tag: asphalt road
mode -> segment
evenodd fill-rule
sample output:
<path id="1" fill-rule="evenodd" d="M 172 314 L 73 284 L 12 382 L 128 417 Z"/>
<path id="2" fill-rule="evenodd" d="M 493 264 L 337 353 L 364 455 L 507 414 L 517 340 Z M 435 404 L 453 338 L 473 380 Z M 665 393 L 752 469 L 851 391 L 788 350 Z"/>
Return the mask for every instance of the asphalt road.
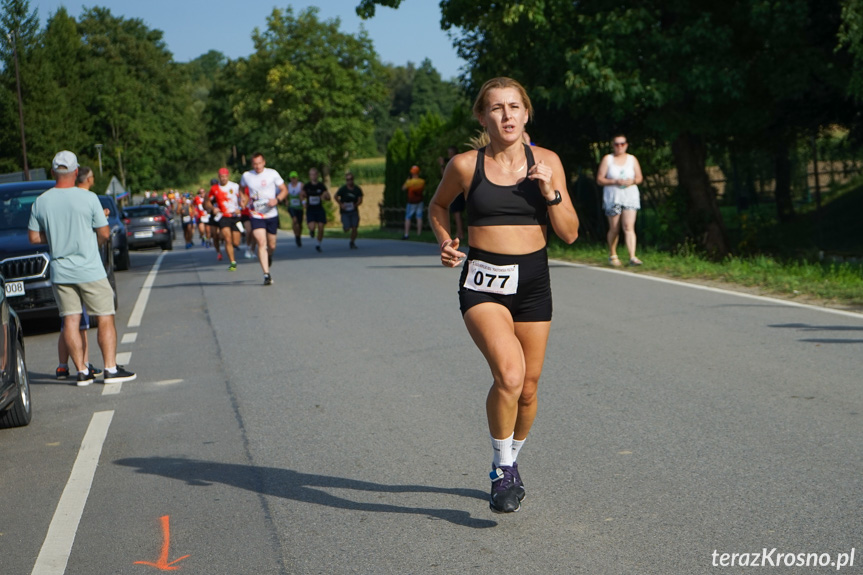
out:
<path id="1" fill-rule="evenodd" d="M 489 573 L 687 574 L 752 572 L 756 551 L 772 573 L 825 573 L 856 556 L 841 572 L 860 573 L 863 562 L 863 464 L 863 318 L 645 278 L 633 273 L 553 263 L 554 320 L 540 391 L 540 415 L 518 461 L 529 494 L 520 512 L 502 517 L 487 508 L 490 449 L 483 407 L 491 375 L 460 321 L 456 293 L 457 271 L 440 267 L 432 245 L 369 239 L 350 251 L 346 240 L 326 239 L 322 255 L 280 234 L 271 287 L 264 287 L 257 260 L 242 260 L 235 274 L 206 249 L 134 252 L 131 271 L 118 273 L 120 351 L 139 378 L 116 388 L 78 388 L 54 381 L 57 334 L 49 324 L 25 324 L 27 360 L 33 383 L 34 420 L 29 427 L 0 432 L 0 573 L 147 574 L 174 568 L 189 574 Z M 786 567 L 784 553 L 809 554 L 810 566 Z M 102 365 L 93 331 L 91 361 Z M 137 327 L 133 308 L 147 305 Z M 813 555 L 828 565 L 811 567 Z"/>

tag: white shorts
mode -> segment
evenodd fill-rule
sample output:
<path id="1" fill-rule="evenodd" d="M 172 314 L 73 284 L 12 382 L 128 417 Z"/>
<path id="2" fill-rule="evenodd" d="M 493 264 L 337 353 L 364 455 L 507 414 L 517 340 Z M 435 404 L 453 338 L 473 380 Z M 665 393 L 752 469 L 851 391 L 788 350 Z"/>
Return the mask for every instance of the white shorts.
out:
<path id="1" fill-rule="evenodd" d="M 603 209 L 607 217 L 618 215 L 624 210 L 638 210 L 641 208 L 639 191 L 637 185 L 633 185 L 623 188 L 616 186 L 605 186 L 603 189 Z"/>

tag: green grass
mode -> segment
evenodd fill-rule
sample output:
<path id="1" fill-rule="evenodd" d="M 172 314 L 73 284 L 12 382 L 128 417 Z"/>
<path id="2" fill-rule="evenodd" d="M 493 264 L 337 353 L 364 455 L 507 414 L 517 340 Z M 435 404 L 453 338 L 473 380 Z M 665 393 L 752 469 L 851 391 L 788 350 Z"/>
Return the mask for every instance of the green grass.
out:
<path id="1" fill-rule="evenodd" d="M 718 283 L 776 297 L 863 310 L 863 227 L 859 222 L 860 208 L 863 204 L 863 179 L 857 179 L 825 198 L 819 219 L 812 204 L 799 205 L 796 222 L 780 225 L 775 222 L 775 208 L 772 204 L 753 207 L 739 215 L 734 208 L 725 208 L 724 215 L 736 254 L 720 262 L 713 261 L 687 246 L 672 249 L 652 247 L 651 235 L 656 236 L 656 224 L 648 210 L 642 211 L 638 254 L 645 264 L 638 268 L 621 268 L 627 272 L 648 274 L 702 283 Z M 600 266 L 608 266 L 607 246 L 603 243 L 590 243 L 582 239 L 569 247 L 553 237 L 549 245 L 549 255 L 556 259 Z M 401 239 L 401 228 L 383 229 L 375 225 L 361 227 L 359 238 Z M 436 240 L 427 226 L 418 240 L 412 228 L 411 241 L 424 241 L 435 244 Z M 338 228 L 327 228 L 327 236 L 348 237 Z M 624 263 L 627 254 L 622 242 L 617 251 Z M 830 261 L 833 256 L 848 260 L 841 263 Z M 825 255 L 824 261 L 819 261 L 819 251 Z"/>
<path id="2" fill-rule="evenodd" d="M 674 254 L 645 247 L 640 249 L 638 254 L 645 264 L 637 268 L 620 268 L 630 273 L 642 273 L 702 283 L 722 283 L 731 288 L 742 286 L 770 296 L 842 307 L 863 311 L 863 263 L 784 262 L 768 256 L 732 257 L 720 262 L 714 262 L 692 251 L 683 250 Z M 608 266 L 607 247 L 603 244 L 580 242 L 567 246 L 554 237 L 549 246 L 549 256 L 555 259 L 597 266 Z M 364 226 L 359 229 L 359 239 L 401 239 L 402 230 L 393 228 L 383 229 L 377 226 Z M 436 244 L 436 239 L 430 230 L 425 229 L 418 240 L 413 226 L 410 241 L 421 241 Z M 327 237 L 347 238 L 340 228 L 326 228 Z M 617 251 L 626 262 L 626 250 L 622 245 Z M 435 249 L 430 246 L 430 254 Z"/>
<path id="3" fill-rule="evenodd" d="M 354 174 L 356 181 L 366 184 L 380 184 L 385 182 L 386 161 L 386 157 L 378 157 L 374 158 L 369 158 L 353 160 L 349 163 L 348 169 Z"/>
<path id="4" fill-rule="evenodd" d="M 714 262 L 694 252 L 683 250 L 677 254 L 644 248 L 639 250 L 639 257 L 645 264 L 638 268 L 626 268 L 636 273 L 645 273 L 685 280 L 717 282 L 757 289 L 764 294 L 793 299 L 808 300 L 815 299 L 834 305 L 863 308 L 863 265 L 856 263 L 805 262 L 797 261 L 784 262 L 768 256 L 730 257 L 720 262 Z M 608 265 L 607 247 L 601 244 L 575 244 L 569 247 L 553 241 L 550 247 L 550 257 L 594 265 Z M 619 247 L 618 254 L 627 254 L 625 248 Z M 620 258 L 625 262 L 625 255 Z"/>

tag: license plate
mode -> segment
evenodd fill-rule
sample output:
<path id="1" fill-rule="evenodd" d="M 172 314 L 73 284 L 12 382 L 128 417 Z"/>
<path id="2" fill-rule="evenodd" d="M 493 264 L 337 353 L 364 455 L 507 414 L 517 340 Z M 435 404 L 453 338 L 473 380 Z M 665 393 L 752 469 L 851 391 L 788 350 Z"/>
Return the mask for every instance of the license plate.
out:
<path id="1" fill-rule="evenodd" d="M 144 231 L 140 232 L 135 232 L 134 235 L 135 238 L 149 238 L 153 237 L 153 232 L 151 231 Z"/>
<path id="2" fill-rule="evenodd" d="M 23 281 L 16 281 L 14 282 L 7 282 L 5 285 L 5 293 L 6 297 L 16 297 L 25 295 L 25 289 Z"/>

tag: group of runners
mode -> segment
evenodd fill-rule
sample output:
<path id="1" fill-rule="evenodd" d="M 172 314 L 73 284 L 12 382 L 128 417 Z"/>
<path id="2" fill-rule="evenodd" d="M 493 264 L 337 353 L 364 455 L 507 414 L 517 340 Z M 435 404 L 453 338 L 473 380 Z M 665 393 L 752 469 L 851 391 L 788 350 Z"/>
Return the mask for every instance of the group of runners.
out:
<path id="1" fill-rule="evenodd" d="M 275 250 L 279 221 L 278 204 L 285 204 L 291 217 L 296 246 L 302 247 L 303 218 L 305 214 L 310 237 L 316 242 L 315 250 L 321 252 L 327 216 L 324 203 L 335 199 L 339 207 L 344 231 L 350 231 L 350 249 L 356 249 L 356 239 L 359 222 L 359 207 L 363 199 L 362 189 L 354 183 L 352 173 L 345 174 L 345 184 L 332 197 L 324 183 L 319 180 L 319 171 L 311 167 L 307 183 L 300 182 L 297 171 L 291 171 L 287 183 L 276 170 L 266 167 L 266 159 L 258 152 L 251 159 L 252 169 L 242 175 L 239 184 L 230 180 L 230 171 L 224 167 L 218 170 L 218 178 L 213 178 L 209 192 L 201 188 L 194 197 L 176 194 L 172 208 L 181 216 L 186 249 L 193 247 L 196 227 L 202 246 L 215 248 L 218 261 L 223 260 L 222 244 L 229 263 L 228 271 L 237 271 L 236 255 L 244 243 L 245 259 L 257 258 L 261 266 L 265 285 L 274 283 L 270 271 Z"/>

